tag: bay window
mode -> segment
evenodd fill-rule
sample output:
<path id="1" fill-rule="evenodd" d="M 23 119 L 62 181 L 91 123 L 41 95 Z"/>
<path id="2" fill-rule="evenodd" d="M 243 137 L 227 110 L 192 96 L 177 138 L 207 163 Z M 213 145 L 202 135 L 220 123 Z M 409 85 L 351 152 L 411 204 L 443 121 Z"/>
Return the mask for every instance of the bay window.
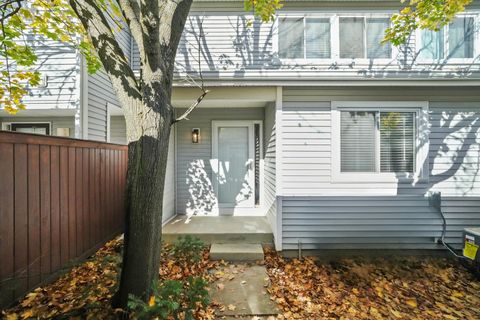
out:
<path id="1" fill-rule="evenodd" d="M 452 22 L 443 28 L 437 31 L 429 30 L 419 30 L 419 42 L 418 52 L 420 60 L 435 60 L 447 58 L 468 59 L 474 58 L 475 52 L 474 48 L 475 30 L 475 21 L 474 17 L 468 16 L 454 18 Z"/>

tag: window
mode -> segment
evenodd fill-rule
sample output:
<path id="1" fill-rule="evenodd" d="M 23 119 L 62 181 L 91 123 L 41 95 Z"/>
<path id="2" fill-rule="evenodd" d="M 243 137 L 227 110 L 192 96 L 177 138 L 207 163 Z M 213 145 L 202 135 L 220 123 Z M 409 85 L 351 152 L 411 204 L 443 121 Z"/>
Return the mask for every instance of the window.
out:
<path id="1" fill-rule="evenodd" d="M 411 112 L 367 111 L 369 112 L 349 111 L 341 111 L 341 172 L 402 172 L 413 173 L 415 165 L 414 157 L 415 147 L 415 113 Z"/>
<path id="2" fill-rule="evenodd" d="M 319 59 L 330 58 L 330 18 L 319 18 L 301 17 L 299 18 L 280 18 L 279 23 L 279 56 L 283 59 Z"/>
<path id="3" fill-rule="evenodd" d="M 474 37 L 475 33 L 474 26 L 475 21 L 473 17 L 460 17 L 455 19 L 447 26 L 437 31 L 427 30 L 420 30 L 420 37 L 419 58 L 425 60 L 436 60 L 445 58 L 445 53 L 450 58 L 469 59 L 474 57 Z"/>
<path id="4" fill-rule="evenodd" d="M 18 132 L 29 133 L 40 134 L 49 135 L 50 133 L 50 124 L 48 123 L 12 123 L 6 128 L 9 130 Z"/>
<path id="5" fill-rule="evenodd" d="M 449 52 L 449 56 L 453 58 L 474 58 L 474 17 L 462 17 L 454 20 L 449 26 L 449 34 L 448 38 Z"/>
<path id="6" fill-rule="evenodd" d="M 387 58 L 391 58 L 391 46 L 389 43 L 383 44 L 381 42 L 384 36 L 385 30 L 389 27 L 390 23 L 389 18 L 376 18 L 354 17 L 339 17 L 339 32 L 340 58 L 355 58 L 359 59 L 364 58 L 372 59 Z"/>
<path id="7" fill-rule="evenodd" d="M 349 183 L 362 182 L 375 182 L 396 183 L 400 180 L 416 181 L 428 179 L 429 162 L 428 157 L 429 144 L 428 111 L 428 102 L 414 101 L 333 101 L 331 105 L 332 151 L 332 182 L 345 182 Z"/>

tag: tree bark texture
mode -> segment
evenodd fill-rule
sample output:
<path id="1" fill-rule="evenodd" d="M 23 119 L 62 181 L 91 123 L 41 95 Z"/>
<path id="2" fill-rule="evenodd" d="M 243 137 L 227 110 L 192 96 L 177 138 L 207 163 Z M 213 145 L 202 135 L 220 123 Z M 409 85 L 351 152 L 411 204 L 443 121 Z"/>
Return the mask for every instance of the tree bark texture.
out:
<path id="1" fill-rule="evenodd" d="M 91 38 L 125 113 L 129 148 L 126 198 L 126 224 L 123 259 L 120 286 L 113 302 L 116 307 L 127 307 L 129 294 L 140 297 L 146 301 L 150 295 L 152 284 L 158 280 L 161 244 L 163 194 L 171 126 L 175 121 L 171 98 L 175 55 L 192 0 L 123 0 L 119 1 L 123 15 L 132 35 L 139 47 L 141 65 L 140 78 L 136 79 L 127 60 L 123 54 L 104 15 L 93 0 L 69 0 Z"/>

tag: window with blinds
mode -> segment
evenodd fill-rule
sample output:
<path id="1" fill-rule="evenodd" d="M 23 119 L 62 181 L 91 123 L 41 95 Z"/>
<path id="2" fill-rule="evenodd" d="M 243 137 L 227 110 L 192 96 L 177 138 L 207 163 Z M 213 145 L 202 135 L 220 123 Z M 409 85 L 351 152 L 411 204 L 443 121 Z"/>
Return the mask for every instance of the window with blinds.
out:
<path id="1" fill-rule="evenodd" d="M 390 26 L 390 22 L 389 18 L 376 18 L 354 17 L 339 17 L 339 32 L 340 58 L 367 58 L 369 59 L 390 58 L 392 51 L 390 43 L 382 43 L 386 29 Z"/>
<path id="2" fill-rule="evenodd" d="M 372 111 L 365 112 L 353 111 L 342 111 L 340 121 L 340 144 L 341 172 L 382 172 L 405 173 L 413 173 L 415 169 L 415 164 L 416 112 L 394 112 Z"/>
<path id="3" fill-rule="evenodd" d="M 330 58 L 331 54 L 330 33 L 330 18 L 314 18 L 306 17 L 294 18 L 286 17 L 279 19 L 278 32 L 279 39 L 278 43 L 279 57 L 285 59 L 321 59 Z"/>

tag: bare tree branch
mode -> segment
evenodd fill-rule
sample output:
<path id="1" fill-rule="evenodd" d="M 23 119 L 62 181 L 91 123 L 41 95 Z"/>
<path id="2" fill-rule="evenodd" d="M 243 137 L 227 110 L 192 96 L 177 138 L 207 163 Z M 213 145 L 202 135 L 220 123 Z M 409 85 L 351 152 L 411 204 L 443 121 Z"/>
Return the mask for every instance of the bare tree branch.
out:
<path id="1" fill-rule="evenodd" d="M 193 112 L 196 107 L 201 103 L 204 98 L 210 91 L 208 90 L 204 90 L 202 93 L 192 105 L 179 117 L 172 123 L 175 123 L 184 120 L 188 120 L 188 118 L 187 118 L 191 112 Z"/>
<path id="2" fill-rule="evenodd" d="M 0 19 L 0 20 L 2 23 L 8 19 L 10 17 L 16 14 L 21 8 L 21 0 L 13 0 L 9 1 L 0 5 L 0 9 L 2 12 L 2 16 Z M 17 4 L 17 6 L 13 8 L 11 9 L 13 10 L 7 13 L 7 7 L 14 4 Z"/>

